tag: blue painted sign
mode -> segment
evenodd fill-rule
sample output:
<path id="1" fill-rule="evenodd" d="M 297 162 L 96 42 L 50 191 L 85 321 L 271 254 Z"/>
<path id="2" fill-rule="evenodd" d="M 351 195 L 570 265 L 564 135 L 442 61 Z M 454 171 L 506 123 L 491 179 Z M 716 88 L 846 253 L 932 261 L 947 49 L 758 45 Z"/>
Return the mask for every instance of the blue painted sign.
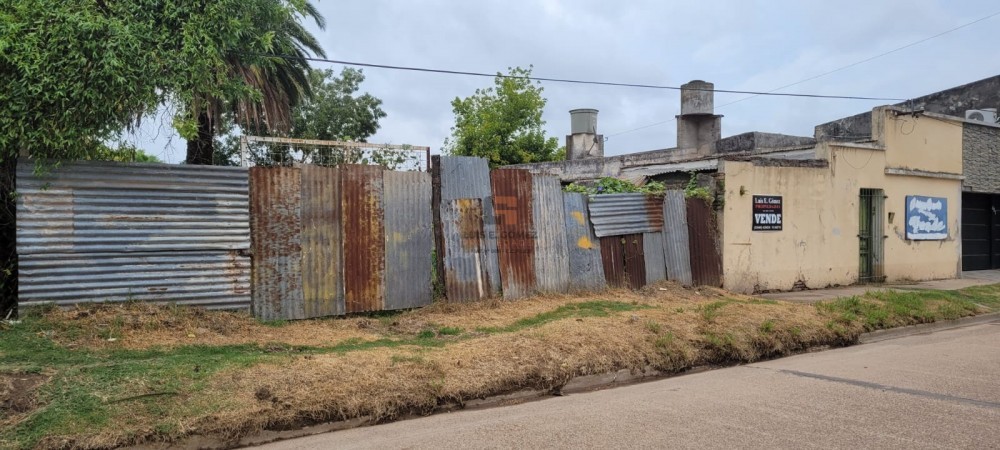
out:
<path id="1" fill-rule="evenodd" d="M 910 240 L 943 240 L 948 238 L 947 198 L 918 196 L 906 196 L 906 238 Z"/>

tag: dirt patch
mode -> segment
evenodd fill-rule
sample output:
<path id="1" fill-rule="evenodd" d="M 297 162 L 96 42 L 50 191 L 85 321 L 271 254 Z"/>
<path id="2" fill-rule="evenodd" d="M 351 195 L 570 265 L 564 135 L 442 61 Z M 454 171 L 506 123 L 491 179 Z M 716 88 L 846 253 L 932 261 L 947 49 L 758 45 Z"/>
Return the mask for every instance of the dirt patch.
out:
<path id="1" fill-rule="evenodd" d="M 0 373 L 0 426 L 6 427 L 16 424 L 37 407 L 36 389 L 47 381 L 48 377 L 40 374 L 8 374 Z"/>

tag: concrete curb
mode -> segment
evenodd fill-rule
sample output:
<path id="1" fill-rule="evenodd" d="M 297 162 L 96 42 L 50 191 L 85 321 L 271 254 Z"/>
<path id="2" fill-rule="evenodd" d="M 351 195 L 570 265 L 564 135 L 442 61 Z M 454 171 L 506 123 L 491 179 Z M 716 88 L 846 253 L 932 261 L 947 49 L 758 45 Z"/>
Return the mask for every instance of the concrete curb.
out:
<path id="1" fill-rule="evenodd" d="M 923 334 L 950 329 L 995 322 L 1000 322 L 1000 312 L 984 314 L 952 320 L 935 322 L 882 330 L 878 330 L 862 334 L 859 339 L 859 344 L 864 344 L 877 342 L 919 334 Z"/>

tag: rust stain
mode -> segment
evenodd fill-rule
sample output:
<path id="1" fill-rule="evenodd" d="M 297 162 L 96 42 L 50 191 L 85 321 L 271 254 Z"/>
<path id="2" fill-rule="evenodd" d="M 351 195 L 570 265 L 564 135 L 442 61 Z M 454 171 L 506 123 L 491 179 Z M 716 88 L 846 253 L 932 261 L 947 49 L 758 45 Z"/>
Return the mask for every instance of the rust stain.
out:
<path id="1" fill-rule="evenodd" d="M 294 306 L 301 305 L 302 297 L 300 223 L 300 189 L 301 179 L 299 169 L 282 167 L 255 167 L 250 169 L 251 246 L 253 255 L 251 269 L 252 288 L 251 293 L 253 310 L 256 316 L 265 319 L 295 319 L 302 318 Z"/>
<path id="2" fill-rule="evenodd" d="M 609 286 L 618 288 L 626 286 L 626 279 L 624 269 L 624 253 L 623 238 L 620 236 L 607 236 L 600 239 L 602 263 L 606 281 Z"/>
<path id="3" fill-rule="evenodd" d="M 514 298 L 526 296 L 538 288 L 535 262 L 535 253 L 537 232 L 534 226 L 532 192 L 532 176 L 528 171 L 519 169 L 501 169 L 492 172 L 491 177 L 496 224 L 497 242 L 502 287 L 505 298 Z"/>
<path id="4" fill-rule="evenodd" d="M 641 289 L 646 283 L 646 273 L 643 234 L 632 234 L 623 236 L 624 254 L 623 260 L 624 264 L 625 277 L 629 287 L 634 290 Z"/>
<path id="5" fill-rule="evenodd" d="M 466 199 L 458 199 L 454 201 L 459 213 L 458 226 L 463 250 L 471 252 L 479 251 L 480 247 L 485 235 L 483 225 L 483 215 L 481 201 L 475 198 L 470 198 Z"/>
<path id="6" fill-rule="evenodd" d="M 645 199 L 644 205 L 648 222 L 656 231 L 662 231 L 664 223 L 663 212 L 664 195 L 647 195 Z"/>
<path id="7" fill-rule="evenodd" d="M 382 204 L 383 186 L 383 172 L 378 166 L 346 165 L 342 168 L 342 199 L 344 259 L 344 273 L 345 307 L 347 313 L 382 310 L 384 308 L 385 244 Z"/>
<path id="8" fill-rule="evenodd" d="M 336 168 L 313 166 L 302 166 L 301 171 L 301 191 L 302 203 L 301 222 L 303 296 L 305 317 L 319 317 L 343 314 L 342 255 L 340 187 L 340 170 Z"/>

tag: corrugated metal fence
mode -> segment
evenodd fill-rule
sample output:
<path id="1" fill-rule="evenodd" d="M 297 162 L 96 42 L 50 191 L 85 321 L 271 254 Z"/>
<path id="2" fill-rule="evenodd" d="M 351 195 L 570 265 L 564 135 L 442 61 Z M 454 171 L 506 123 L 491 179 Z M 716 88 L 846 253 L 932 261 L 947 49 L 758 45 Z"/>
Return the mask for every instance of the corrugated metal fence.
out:
<path id="1" fill-rule="evenodd" d="M 537 293 L 594 290 L 609 286 L 638 288 L 667 278 L 686 284 L 721 285 L 721 264 L 714 210 L 704 201 L 684 198 L 683 192 L 672 191 L 663 196 L 620 194 L 592 196 L 562 192 L 558 179 L 517 169 L 489 170 L 485 159 L 466 157 L 435 157 L 431 172 L 391 172 L 373 166 L 347 165 L 336 168 L 309 166 L 238 168 L 152 164 L 78 163 L 63 165 L 47 177 L 35 176 L 30 161 L 18 166 L 18 249 L 20 257 L 20 305 L 130 299 L 200 305 L 216 308 L 248 308 L 263 319 L 296 319 L 416 307 L 432 303 L 432 254 L 436 248 L 439 278 L 449 301 L 468 301 L 501 295 L 513 299 Z"/>
<path id="2" fill-rule="evenodd" d="M 179 165 L 88 162 L 63 163 L 45 175 L 35 175 L 33 161 L 19 162 L 17 172 L 17 249 L 19 257 L 19 305 L 24 306 L 46 303 L 65 305 L 84 302 L 139 300 L 204 306 L 211 308 L 248 308 L 250 301 L 250 260 L 246 253 L 250 248 L 247 170 L 241 168 L 199 167 Z"/>
<path id="3" fill-rule="evenodd" d="M 297 319 L 360 312 L 411 308 L 431 303 L 431 179 L 427 172 L 389 172 L 374 166 L 346 165 L 338 168 L 305 167 L 251 167 L 252 238 L 254 254 L 253 277 L 253 302 L 255 315 L 265 319 Z"/>

